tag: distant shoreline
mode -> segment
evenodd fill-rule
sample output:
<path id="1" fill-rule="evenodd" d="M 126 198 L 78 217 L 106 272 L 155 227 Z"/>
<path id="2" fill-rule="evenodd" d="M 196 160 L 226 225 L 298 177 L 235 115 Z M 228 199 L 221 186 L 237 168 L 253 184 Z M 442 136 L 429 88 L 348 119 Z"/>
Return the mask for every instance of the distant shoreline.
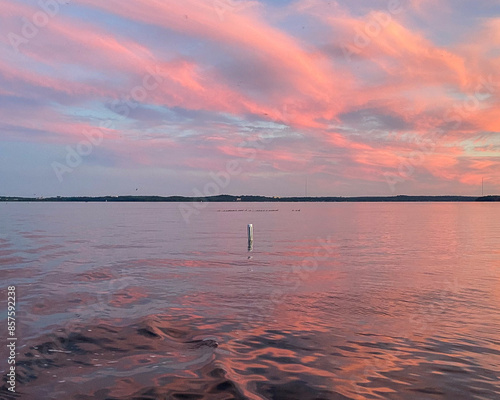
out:
<path id="1" fill-rule="evenodd" d="M 165 196 L 138 196 L 127 195 L 123 196 L 83 196 L 35 198 L 23 197 L 14 197 L 0 196 L 0 202 L 201 202 L 289 202 L 495 202 L 500 201 L 500 195 L 480 196 L 409 196 L 405 195 L 391 196 L 369 196 L 347 197 L 276 197 L 245 195 L 240 196 L 226 195 L 211 196 L 205 197 Z"/>

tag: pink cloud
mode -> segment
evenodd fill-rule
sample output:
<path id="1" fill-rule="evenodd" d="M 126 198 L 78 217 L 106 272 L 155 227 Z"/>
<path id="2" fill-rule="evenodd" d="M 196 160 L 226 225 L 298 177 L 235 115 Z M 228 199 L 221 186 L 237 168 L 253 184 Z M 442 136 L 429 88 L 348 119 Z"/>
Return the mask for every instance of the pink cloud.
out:
<path id="1" fill-rule="evenodd" d="M 179 2 L 141 1 L 131 2 L 82 0 L 77 3 L 79 9 L 117 16 L 128 23 L 154 26 L 158 35 L 177 35 L 181 40 L 202 42 L 207 48 L 191 54 L 179 45 L 165 45 L 157 38 L 122 33 L 115 27 L 87 21 L 62 13 L 51 20 L 30 43 L 20 46 L 21 54 L 14 54 L 4 34 L 0 50 L 0 76 L 6 83 L 0 94 L 40 100 L 49 97 L 52 103 L 34 110 L 31 119 L 40 131 L 52 132 L 43 141 L 78 140 L 83 129 L 93 126 L 91 121 L 73 119 L 55 106 L 69 99 L 82 108 L 95 101 L 105 120 L 112 100 L 128 99 L 151 71 L 155 71 L 155 85 L 138 104 L 157 113 L 176 108 L 210 115 L 205 123 L 193 122 L 188 134 L 201 138 L 198 143 L 169 136 L 160 129 L 149 128 L 147 136 L 132 115 L 122 123 L 123 131 L 109 130 L 107 146 L 117 153 L 140 165 L 201 169 L 220 168 L 229 157 L 241 157 L 241 130 L 249 137 L 256 131 L 278 125 L 300 133 L 303 141 L 283 140 L 259 149 L 256 162 L 247 167 L 250 173 L 309 171 L 379 182 L 384 171 L 396 170 L 403 159 L 419 146 L 403 141 L 404 133 L 423 138 L 439 128 L 443 132 L 436 147 L 417 168 L 439 180 L 457 180 L 470 185 L 482 173 L 498 167 L 498 160 L 462 162 L 462 158 L 472 160 L 463 141 L 476 141 L 475 146 L 488 145 L 481 136 L 484 132 L 500 132 L 497 76 L 500 58 L 495 52 L 500 40 L 500 18 L 489 18 L 476 26 L 476 34 L 451 45 L 436 45 L 424 28 L 416 29 L 409 16 L 414 14 L 425 15 L 430 12 L 431 2 L 413 0 L 401 14 L 391 16 L 389 23 L 363 45 L 356 48 L 354 38 L 375 21 L 381 21 L 381 13 L 374 11 L 359 15 L 334 2 L 330 5 L 316 0 L 295 1 L 283 11 L 255 2 L 241 2 L 240 6 L 219 10 L 212 2 L 189 0 Z M 31 17 L 38 8 L 1 0 L 3 32 L 19 30 L 19 16 Z M 33 128 L 22 111 L 2 113 L 3 123 L 27 130 Z M 375 139 L 368 124 L 362 121 L 363 112 L 377 121 L 377 131 L 400 130 L 395 144 L 381 135 Z M 286 17 L 305 18 L 318 26 L 308 32 L 286 26 Z M 478 94 L 478 84 L 491 76 L 494 83 Z M 444 15 L 450 11 L 448 2 L 438 2 L 439 11 Z M 228 129 L 215 119 L 222 117 L 235 121 Z M 346 123 L 346 115 L 361 114 L 358 121 Z M 171 121 L 169 127 L 182 129 L 183 122 Z M 324 155 L 331 155 L 333 161 L 317 161 Z M 209 51 L 214 51 L 220 62 L 210 59 Z M 350 57 L 343 57 L 346 46 L 352 50 Z M 242 85 L 236 84 L 232 74 L 243 79 Z M 471 107 L 467 100 L 471 98 L 478 102 Z M 162 152 L 172 155 L 165 161 Z"/>

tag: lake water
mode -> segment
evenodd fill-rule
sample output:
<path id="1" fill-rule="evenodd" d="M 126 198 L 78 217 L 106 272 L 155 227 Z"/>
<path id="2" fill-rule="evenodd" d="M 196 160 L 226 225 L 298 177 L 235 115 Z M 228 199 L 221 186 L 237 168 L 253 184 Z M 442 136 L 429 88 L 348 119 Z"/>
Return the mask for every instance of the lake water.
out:
<path id="1" fill-rule="evenodd" d="M 17 390 L 19 399 L 285 399 L 500 399 L 500 204 L 488 203 L 210 203 L 186 224 L 176 203 L 1 203 L 0 208 L 0 256 L 2 337 L 6 332 L 7 285 L 17 286 Z M 0 346 L 0 372 L 4 380 L 7 372 L 7 347 Z M 246 233 L 248 223 L 254 224 L 254 248 L 249 252 Z M 3 385 L 0 398 L 10 399 Z"/>

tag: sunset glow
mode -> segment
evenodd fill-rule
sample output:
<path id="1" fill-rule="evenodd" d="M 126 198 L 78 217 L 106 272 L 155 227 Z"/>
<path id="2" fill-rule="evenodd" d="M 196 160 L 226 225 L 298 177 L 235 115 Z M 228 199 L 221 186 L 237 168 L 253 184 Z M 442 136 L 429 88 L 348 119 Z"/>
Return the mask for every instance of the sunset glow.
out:
<path id="1" fill-rule="evenodd" d="M 111 0 L 35 1 L 0 0 L 0 139 L 2 145 L 0 195 L 12 196 L 99 195 L 194 195 L 216 176 L 225 174 L 229 160 L 236 160 L 239 167 L 219 193 L 289 196 L 303 195 L 306 178 L 309 196 L 339 196 L 421 194 L 480 195 L 483 178 L 486 195 L 500 193 L 500 6 L 497 1 L 406 0 L 342 1 L 305 0 L 255 1 L 238 0 L 126 1 Z"/>

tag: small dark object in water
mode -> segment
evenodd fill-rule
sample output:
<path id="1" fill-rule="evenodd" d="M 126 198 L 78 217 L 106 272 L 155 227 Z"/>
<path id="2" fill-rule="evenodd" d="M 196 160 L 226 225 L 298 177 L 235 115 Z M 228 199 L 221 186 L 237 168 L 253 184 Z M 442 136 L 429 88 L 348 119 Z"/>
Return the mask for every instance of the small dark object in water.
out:
<path id="1" fill-rule="evenodd" d="M 204 346 L 213 348 L 217 348 L 218 347 L 218 343 L 216 340 L 210 339 L 205 339 L 201 340 L 195 340 L 186 342 L 195 345 L 192 347 L 197 348 L 199 348 Z"/>

